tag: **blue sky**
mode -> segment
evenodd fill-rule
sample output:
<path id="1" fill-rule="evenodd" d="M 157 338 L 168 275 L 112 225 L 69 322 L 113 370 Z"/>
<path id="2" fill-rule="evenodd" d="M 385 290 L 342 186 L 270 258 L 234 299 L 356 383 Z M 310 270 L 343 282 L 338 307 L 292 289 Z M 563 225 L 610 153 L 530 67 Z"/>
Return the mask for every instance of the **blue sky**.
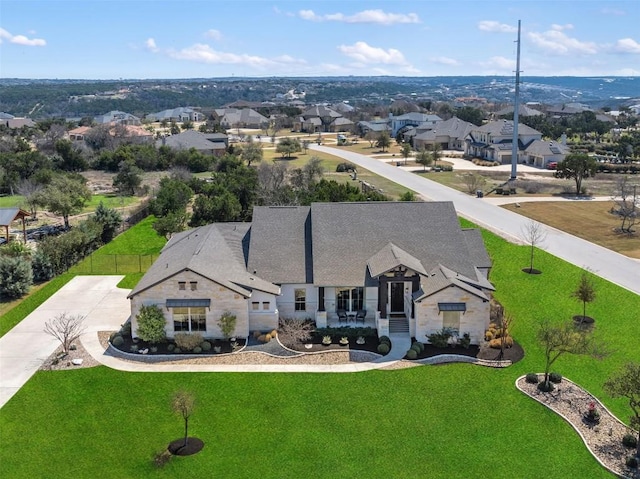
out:
<path id="1" fill-rule="evenodd" d="M 112 79 L 123 78 L 156 78 L 378 75 L 424 76 L 455 75 L 512 75 L 515 68 L 517 20 L 522 19 L 522 65 L 523 75 L 640 76 L 640 1 L 561 1 L 371 1 L 349 0 L 336 1 L 154 0 L 1 0 L 0 5 L 0 77 Z"/>

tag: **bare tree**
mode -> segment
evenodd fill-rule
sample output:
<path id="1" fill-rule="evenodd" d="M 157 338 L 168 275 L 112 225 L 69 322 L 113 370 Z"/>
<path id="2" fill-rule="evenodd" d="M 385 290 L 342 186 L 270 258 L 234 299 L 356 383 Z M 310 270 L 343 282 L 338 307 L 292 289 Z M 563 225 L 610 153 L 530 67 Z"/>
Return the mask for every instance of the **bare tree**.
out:
<path id="1" fill-rule="evenodd" d="M 182 417 L 184 421 L 184 443 L 183 447 L 186 447 L 188 443 L 188 422 L 195 408 L 195 400 L 193 395 L 185 391 L 179 391 L 174 396 L 172 400 L 172 408 L 174 412 Z"/>
<path id="2" fill-rule="evenodd" d="M 618 231 L 623 233 L 632 234 L 634 225 L 640 222 L 640 188 L 636 185 L 631 185 L 628 176 L 624 175 L 617 180 L 612 199 L 616 205 L 611 211 L 620 217 L 621 225 Z"/>
<path id="3" fill-rule="evenodd" d="M 41 194 L 44 188 L 42 185 L 35 182 L 30 179 L 23 179 L 16 189 L 17 193 L 23 196 L 25 202 L 29 208 L 33 220 L 37 220 L 37 208 L 42 202 Z"/>
<path id="4" fill-rule="evenodd" d="M 280 339 L 287 344 L 304 343 L 310 339 L 314 329 L 314 324 L 310 321 L 302 320 L 294 318 L 280 318 L 278 332 Z"/>
<path id="5" fill-rule="evenodd" d="M 546 237 L 546 233 L 542 224 L 533 220 L 531 220 L 523 226 L 521 231 L 523 240 L 530 246 L 530 267 L 524 271 L 531 274 L 538 271 L 533 269 L 534 262 L 534 253 L 536 247 L 545 241 Z"/>
<path id="6" fill-rule="evenodd" d="M 67 313 L 61 313 L 53 319 L 45 323 L 44 332 L 54 337 L 62 344 L 64 354 L 68 354 L 71 344 L 79 338 L 85 329 L 84 322 L 85 316 L 77 315 L 67 315 Z"/>
<path id="7" fill-rule="evenodd" d="M 513 317 L 509 314 L 503 313 L 500 322 L 500 327 L 501 331 L 500 340 L 500 352 L 497 360 L 502 360 L 504 356 L 504 351 L 507 346 L 507 339 L 510 335 L 509 330 L 513 321 Z"/>
<path id="8" fill-rule="evenodd" d="M 475 194 L 477 190 L 482 189 L 485 183 L 485 180 L 483 176 L 473 173 L 468 173 L 463 175 L 463 179 L 469 193 L 471 194 Z"/>

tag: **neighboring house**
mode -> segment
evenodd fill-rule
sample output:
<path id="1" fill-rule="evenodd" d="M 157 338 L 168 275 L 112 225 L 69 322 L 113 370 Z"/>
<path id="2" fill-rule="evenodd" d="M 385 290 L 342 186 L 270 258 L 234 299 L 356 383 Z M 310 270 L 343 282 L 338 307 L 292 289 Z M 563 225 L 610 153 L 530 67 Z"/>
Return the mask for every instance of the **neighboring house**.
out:
<path id="1" fill-rule="evenodd" d="M 566 145 L 555 141 L 535 140 L 525 148 L 523 152 L 524 162 L 530 165 L 545 169 L 549 163 L 554 162 L 558 163 L 564 161 L 566 155 L 570 153 L 570 148 Z"/>
<path id="2" fill-rule="evenodd" d="M 133 335 L 137 328 L 136 317 L 142 305 L 159 305 L 167 319 L 166 332 L 169 338 L 182 331 L 200 332 L 205 337 L 222 337 L 217 321 L 227 310 L 237 317 L 235 336 L 244 337 L 256 330 L 266 331 L 277 328 L 279 317 L 312 318 L 320 328 L 337 323 L 339 310 L 354 316 L 357 311 L 366 310 L 365 324 L 375 327 L 380 335 L 399 331 L 425 341 L 425 336 L 448 327 L 460 334 L 469 333 L 473 343 L 480 343 L 489 324 L 491 292 L 495 289 L 487 279 L 491 263 L 478 230 L 461 228 L 452 202 L 370 202 L 366 203 L 315 203 L 310 206 L 286 207 L 254 207 L 252 223 L 215 223 L 177 234 L 166 244 L 157 260 L 130 293 Z"/>
<path id="3" fill-rule="evenodd" d="M 36 122 L 29 118 L 20 118 L 12 117 L 14 118 L 0 120 L 0 124 L 4 125 L 11 129 L 19 129 L 23 127 L 36 127 Z"/>
<path id="4" fill-rule="evenodd" d="M 132 143 L 136 144 L 151 143 L 154 139 L 154 134 L 140 126 L 124 124 L 115 122 L 108 125 L 110 135 L 115 138 L 124 143 Z M 91 133 L 96 127 L 81 126 L 70 130 L 67 134 L 69 138 L 72 142 L 80 142 L 85 141 L 87 135 Z M 99 127 L 104 128 L 104 125 Z"/>
<path id="5" fill-rule="evenodd" d="M 235 128 L 245 128 L 260 129 L 267 125 L 269 121 L 265 116 L 250 108 L 237 109 L 233 108 L 224 108 L 222 109 L 215 109 L 215 113 L 219 119 L 220 124 L 224 129 Z"/>
<path id="6" fill-rule="evenodd" d="M 412 112 L 397 116 L 389 115 L 389 121 L 391 129 L 391 136 L 394 138 L 405 129 L 409 127 L 423 128 L 434 127 L 443 120 L 439 116 L 431 114 L 427 114 L 416 112 Z"/>
<path id="7" fill-rule="evenodd" d="M 519 111 L 518 109 L 519 116 L 523 117 L 532 116 L 540 116 L 545 114 L 538 110 L 532 108 L 526 105 L 519 105 Z M 508 116 L 508 115 L 512 116 L 514 112 L 514 106 L 512 105 L 504 108 L 494 113 L 494 117 Z"/>
<path id="8" fill-rule="evenodd" d="M 79 141 L 84 141 L 86 134 L 93 128 L 88 126 L 81 126 L 68 131 L 69 140 L 74 142 Z"/>
<path id="9" fill-rule="evenodd" d="M 465 155 L 469 157 L 477 157 L 491 161 L 497 161 L 503 164 L 511 162 L 512 154 L 512 147 L 514 128 L 514 122 L 510 120 L 497 120 L 478 127 L 474 127 L 467 136 L 465 140 Z M 526 125 L 520 123 L 518 126 L 518 162 L 525 162 L 524 151 L 533 141 L 542 139 L 542 133 Z"/>
<path id="10" fill-rule="evenodd" d="M 164 110 L 160 112 L 147 115 L 146 118 L 151 121 L 156 121 L 160 122 L 164 120 L 171 122 L 183 123 L 187 121 L 195 122 L 204 120 L 205 116 L 201 113 L 189 107 L 179 107 L 172 109 Z"/>
<path id="11" fill-rule="evenodd" d="M 426 130 L 416 134 L 413 138 L 412 143 L 415 150 L 432 148 L 434 144 L 439 144 L 443 149 L 464 151 L 465 143 L 466 138 L 472 130 L 476 128 L 474 124 L 467 122 L 456 117 L 453 117 L 448 120 L 440 122 L 432 129 Z"/>
<path id="12" fill-rule="evenodd" d="M 378 135 L 385 131 L 390 134 L 391 130 L 388 120 L 385 119 L 383 120 L 359 121 L 357 124 L 357 128 L 359 132 L 360 136 L 365 137 L 369 133 L 377 134 Z"/>
<path id="13" fill-rule="evenodd" d="M 205 134 L 192 130 L 188 130 L 177 134 L 162 138 L 156 141 L 156 147 L 167 146 L 177 150 L 189 150 L 193 148 L 201 153 L 218 156 L 224 156 L 228 143 L 228 138 L 226 134 L 214 133 Z"/>
<path id="14" fill-rule="evenodd" d="M 110 111 L 108 113 L 94 117 L 94 121 L 98 124 L 105 124 L 114 123 L 126 125 L 133 125 L 138 126 L 142 123 L 139 118 L 131 114 L 125 112 L 119 111 Z"/>

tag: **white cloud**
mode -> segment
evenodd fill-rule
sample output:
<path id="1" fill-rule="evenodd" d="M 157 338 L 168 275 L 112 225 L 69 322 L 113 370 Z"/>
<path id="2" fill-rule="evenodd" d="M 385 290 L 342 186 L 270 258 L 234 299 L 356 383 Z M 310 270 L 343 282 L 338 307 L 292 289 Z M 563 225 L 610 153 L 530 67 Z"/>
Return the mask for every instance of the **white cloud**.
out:
<path id="1" fill-rule="evenodd" d="M 307 64 L 306 60 L 302 59 L 298 59 L 285 54 L 274 58 L 274 62 L 275 61 L 279 63 L 290 64 Z"/>
<path id="2" fill-rule="evenodd" d="M 157 52 L 159 50 L 154 39 L 153 38 L 149 38 L 145 41 L 145 45 L 147 49 L 153 52 Z"/>
<path id="3" fill-rule="evenodd" d="M 204 33 L 205 37 L 218 41 L 222 39 L 222 33 L 218 30 L 214 29 L 210 29 Z"/>
<path id="4" fill-rule="evenodd" d="M 527 34 L 532 43 L 546 52 L 552 54 L 560 55 L 579 54 L 596 54 L 599 50 L 598 46 L 592 42 L 583 42 L 577 39 L 568 36 L 560 30 L 553 29 L 543 32 L 531 32 Z"/>
<path id="5" fill-rule="evenodd" d="M 517 27 L 511 25 L 505 24 L 500 23 L 496 21 L 485 20 L 478 22 L 478 29 L 483 31 L 492 32 L 509 33 L 513 33 L 517 32 Z"/>
<path id="6" fill-rule="evenodd" d="M 615 46 L 614 51 L 622 53 L 640 54 L 640 43 L 631 38 L 624 38 L 617 41 Z"/>
<path id="7" fill-rule="evenodd" d="M 420 23 L 419 16 L 414 13 L 402 14 L 385 12 L 379 8 L 374 10 L 366 10 L 350 15 L 346 15 L 342 13 L 337 13 L 322 15 L 318 15 L 312 10 L 303 10 L 299 11 L 299 17 L 305 20 L 319 22 L 326 21 L 333 21 L 349 23 L 364 23 L 385 25 L 402 24 L 411 24 Z"/>
<path id="8" fill-rule="evenodd" d="M 439 57 L 433 57 L 429 58 L 429 61 L 440 64 L 445 65 L 454 66 L 458 66 L 462 64 L 458 61 L 454 59 L 447 57 L 441 56 L 437 56 Z"/>
<path id="9" fill-rule="evenodd" d="M 552 24 L 551 27 L 551 29 L 557 31 L 570 30 L 574 28 L 572 24 L 558 25 L 560 24 Z"/>
<path id="10" fill-rule="evenodd" d="M 600 12 L 605 15 L 623 16 L 626 15 L 626 12 L 622 10 L 609 8 L 602 8 Z"/>
<path id="11" fill-rule="evenodd" d="M 515 71 L 516 66 L 516 62 L 514 59 L 510 59 L 500 56 L 494 56 L 485 62 L 480 62 L 480 65 L 485 68 L 487 74 L 506 73 L 510 73 Z"/>
<path id="12" fill-rule="evenodd" d="M 359 41 L 352 45 L 341 45 L 337 48 L 344 54 L 358 62 L 364 64 L 380 64 L 403 65 L 409 65 L 401 51 L 391 48 L 386 50 L 382 48 L 370 46 L 365 42 Z"/>
<path id="13" fill-rule="evenodd" d="M 0 43 L 6 40 L 12 43 L 25 46 L 45 46 L 46 42 L 44 39 L 32 38 L 31 39 L 23 35 L 13 35 L 5 29 L 0 28 Z"/>
<path id="14" fill-rule="evenodd" d="M 626 68 L 614 72 L 614 75 L 619 76 L 640 76 L 640 69 Z"/>

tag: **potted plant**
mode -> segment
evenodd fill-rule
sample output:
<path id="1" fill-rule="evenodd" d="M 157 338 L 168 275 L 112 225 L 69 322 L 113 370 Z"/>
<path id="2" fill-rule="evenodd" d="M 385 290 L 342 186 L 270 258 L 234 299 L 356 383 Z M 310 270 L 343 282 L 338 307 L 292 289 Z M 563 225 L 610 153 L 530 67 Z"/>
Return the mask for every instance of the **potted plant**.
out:
<path id="1" fill-rule="evenodd" d="M 356 340 L 356 344 L 361 345 L 365 344 L 365 338 L 362 336 L 358 336 L 358 338 Z"/>
<path id="2" fill-rule="evenodd" d="M 330 345 L 332 342 L 331 336 L 327 335 L 324 335 L 322 339 L 322 344 L 326 346 Z"/>
<path id="3" fill-rule="evenodd" d="M 349 342 L 348 337 L 341 337 L 340 342 L 339 340 L 340 345 L 345 346 L 349 344 Z"/>

